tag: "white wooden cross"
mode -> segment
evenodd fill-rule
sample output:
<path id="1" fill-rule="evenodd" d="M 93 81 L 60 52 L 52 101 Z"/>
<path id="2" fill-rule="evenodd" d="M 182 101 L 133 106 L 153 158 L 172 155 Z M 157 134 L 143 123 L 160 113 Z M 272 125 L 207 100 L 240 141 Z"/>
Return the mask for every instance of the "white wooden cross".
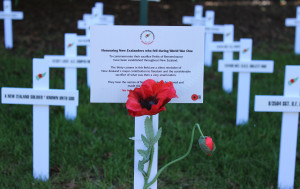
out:
<path id="1" fill-rule="evenodd" d="M 219 72 L 225 71 L 238 72 L 238 87 L 237 102 L 237 106 L 236 125 L 244 124 L 248 122 L 249 114 L 250 93 L 251 73 L 273 73 L 274 66 L 274 62 L 270 60 L 252 60 L 252 39 L 241 39 L 240 43 L 240 47 L 239 60 L 233 60 L 229 61 L 225 60 L 219 60 L 218 64 L 218 68 Z"/>
<path id="2" fill-rule="evenodd" d="M 13 33 L 12 24 L 12 20 L 22 20 L 23 18 L 23 12 L 17 11 L 12 11 L 12 7 L 11 2 L 10 0 L 4 0 L 3 3 L 3 7 L 4 11 L 0 11 L 0 19 L 4 19 L 4 30 L 5 44 L 5 48 L 11 49 L 12 47 L 13 49 Z"/>
<path id="3" fill-rule="evenodd" d="M 222 42 L 212 42 L 206 46 L 207 50 L 210 54 L 209 56 L 212 57 L 212 53 L 215 52 L 222 52 L 223 54 L 223 60 L 226 61 L 232 61 L 233 59 L 233 55 L 234 51 L 239 50 L 233 46 L 233 48 L 225 48 L 229 45 L 234 44 L 234 25 L 225 25 L 222 27 L 216 27 L 215 31 L 217 28 L 220 33 L 223 32 L 223 45 L 222 44 Z M 222 82 L 223 90 L 228 93 L 231 93 L 233 88 L 233 72 L 229 70 L 223 72 L 223 77 Z M 217 44 L 213 47 L 212 44 Z M 206 33 L 207 31 L 208 27 L 206 27 Z M 212 29 L 215 27 L 211 27 Z M 224 48 L 221 46 L 226 47 Z"/>
<path id="4" fill-rule="evenodd" d="M 85 35 L 88 37 L 90 37 L 90 26 L 95 25 L 114 25 L 114 16 L 112 15 L 104 15 L 103 12 L 103 3 L 98 2 L 94 5 L 96 6 L 92 8 L 92 14 L 84 14 L 83 16 L 83 20 L 79 20 L 78 23 L 78 29 L 82 29 L 85 30 Z M 87 69 L 87 84 L 89 88 L 90 86 L 90 71 L 88 67 Z M 89 56 L 90 56 L 90 45 L 86 46 L 86 55 Z"/>
<path id="5" fill-rule="evenodd" d="M 296 18 L 286 18 L 285 23 L 286 26 L 291 27 L 296 27 L 295 32 L 295 48 L 294 50 L 296 54 L 300 54 L 300 6 L 298 6 L 297 9 L 296 14 Z"/>
<path id="6" fill-rule="evenodd" d="M 88 69 L 90 66 L 90 58 L 86 56 L 76 56 L 58 55 L 45 55 L 43 58 L 49 62 L 49 68 L 64 68 L 68 70 L 73 70 L 79 68 L 84 68 Z M 65 115 L 66 119 L 70 119 L 73 120 L 76 118 L 77 114 L 77 107 L 75 106 L 65 106 Z M 77 78 L 73 80 L 69 79 L 66 76 L 65 81 L 65 86 L 70 89 L 74 90 L 76 90 L 77 86 Z M 72 77 L 73 79 L 74 74 L 75 73 L 69 73 Z M 74 89 L 74 85 L 76 85 L 76 88 Z"/>
<path id="7" fill-rule="evenodd" d="M 294 188 L 295 169 L 297 146 L 297 140 L 300 106 L 300 66 L 293 66 L 287 65 L 285 73 L 284 90 L 284 96 L 275 96 L 255 95 L 255 112 L 283 112 L 282 118 L 281 133 L 280 153 L 279 162 L 278 182 L 278 186 L 280 189 L 287 188 Z"/>
<path id="8" fill-rule="evenodd" d="M 206 26 L 205 33 L 205 65 L 207 66 L 211 66 L 212 62 L 213 52 L 220 52 L 220 49 L 216 49 L 210 45 L 215 42 L 213 42 L 213 35 L 215 34 L 219 34 L 223 35 L 223 43 L 229 44 L 234 42 L 234 25 L 214 25 L 214 19 L 215 15 L 214 11 L 206 11 L 206 18 L 203 18 L 202 15 L 203 11 L 203 7 L 199 5 L 195 5 L 195 13 L 194 17 L 188 16 L 184 16 L 183 19 L 183 23 L 186 24 L 190 24 L 193 26 L 197 26 L 201 25 Z M 225 71 L 224 73 L 223 71 L 223 87 L 224 91 L 228 93 L 232 92 L 233 84 L 233 73 L 229 71 Z M 223 52 L 223 59 L 226 60 L 233 60 L 233 51 L 225 48 Z"/>
<path id="9" fill-rule="evenodd" d="M 78 106 L 78 91 L 74 90 L 72 91 L 56 89 L 49 89 L 49 67 L 47 63 L 42 59 L 33 59 L 33 88 L 1 88 L 1 100 L 2 104 L 20 104 L 33 105 L 33 175 L 35 179 L 48 180 L 49 178 L 49 105 L 58 106 L 64 106 L 69 105 Z"/>
<path id="10" fill-rule="evenodd" d="M 49 60 L 50 62 L 49 66 L 53 68 L 65 68 L 65 89 L 68 90 L 77 90 L 77 68 L 89 68 L 90 58 L 87 56 L 78 56 L 77 53 L 77 47 L 80 46 L 89 46 L 90 41 L 90 37 L 84 36 L 79 36 L 76 34 L 66 33 L 65 36 L 65 54 L 64 56 L 56 55 L 47 55 L 46 54 L 45 59 Z M 74 120 L 76 118 L 77 114 L 77 106 L 71 105 L 67 105 L 69 106 L 65 106 L 65 115 L 66 119 Z"/>
<path id="11" fill-rule="evenodd" d="M 92 14 L 84 14 L 83 16 L 83 20 L 79 20 L 77 24 L 78 29 L 81 29 L 86 31 L 86 35 L 90 36 L 90 26 L 93 25 L 114 25 L 114 16 L 112 15 L 104 15 L 103 12 L 103 3 L 99 3 L 99 2 L 94 5 L 96 6 L 92 8 Z"/>

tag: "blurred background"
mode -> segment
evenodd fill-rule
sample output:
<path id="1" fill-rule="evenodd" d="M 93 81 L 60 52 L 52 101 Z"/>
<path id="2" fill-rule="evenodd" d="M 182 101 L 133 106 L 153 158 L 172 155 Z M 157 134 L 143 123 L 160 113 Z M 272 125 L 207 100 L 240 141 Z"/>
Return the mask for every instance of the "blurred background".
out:
<path id="1" fill-rule="evenodd" d="M 260 0 L 251 0 L 228 1 L 221 0 L 217 1 L 189 0 L 162 0 L 159 2 L 149 2 L 148 13 L 148 25 L 159 25 L 178 26 L 182 25 L 182 16 L 190 16 L 194 15 L 194 5 L 203 5 L 205 10 L 215 10 L 215 24 L 234 24 L 235 28 L 235 39 L 246 38 L 253 38 L 254 47 L 259 47 L 264 43 L 268 43 L 271 45 L 265 49 L 267 51 L 273 48 L 277 48 L 276 44 L 278 41 L 293 45 L 294 37 L 294 29 L 290 28 L 284 26 L 285 18 L 290 17 L 295 17 L 296 10 L 296 6 L 300 5 L 300 1 Z M 91 9 L 97 1 L 93 0 L 16 0 L 13 4 L 13 10 L 19 10 L 24 12 L 24 20 L 20 21 L 13 21 L 14 43 L 15 49 L 21 47 L 26 47 L 26 55 L 35 57 L 40 53 L 48 54 L 54 52 L 63 53 L 64 33 L 73 33 L 84 34 L 84 31 L 77 30 L 77 20 L 82 19 L 83 14 L 91 12 Z M 115 16 L 115 25 L 139 25 L 139 2 L 130 0 L 103 0 L 104 6 L 104 14 L 111 14 Z M 4 42 L 3 28 L 3 24 L 0 24 L 0 44 Z"/>

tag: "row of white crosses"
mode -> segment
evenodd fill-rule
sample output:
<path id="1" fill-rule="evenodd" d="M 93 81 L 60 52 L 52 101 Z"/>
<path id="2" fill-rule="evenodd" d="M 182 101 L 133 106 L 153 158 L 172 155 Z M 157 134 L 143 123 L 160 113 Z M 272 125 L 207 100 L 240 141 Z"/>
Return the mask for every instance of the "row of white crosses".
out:
<path id="1" fill-rule="evenodd" d="M 103 12 L 103 3 L 97 2 L 96 4 L 95 2 L 95 7 L 92 8 L 92 14 L 84 14 L 83 16 L 83 20 L 79 20 L 77 26 L 79 30 L 85 30 L 85 37 L 90 38 L 90 26 L 95 25 L 114 25 L 114 16 L 112 15 L 104 15 Z M 86 46 L 86 54 L 89 58 L 90 54 L 90 51 L 89 40 L 84 40 L 88 43 L 81 43 L 79 42 L 78 46 Z M 89 88 L 90 86 L 90 71 L 88 67 L 87 69 L 87 84 Z"/>
<path id="2" fill-rule="evenodd" d="M 300 54 L 300 6 L 298 6 L 297 9 L 296 14 L 296 18 L 286 18 L 285 23 L 286 26 L 290 27 L 294 27 L 296 28 L 295 31 L 295 50 L 294 48 L 295 54 Z"/>
<path id="3" fill-rule="evenodd" d="M 255 111 L 264 112 L 283 112 L 282 125 L 279 166 L 278 177 L 278 188 L 294 188 L 295 167 L 296 155 L 297 139 L 300 105 L 300 66 L 286 66 L 285 82 L 284 87 L 284 96 L 255 96 Z M 224 78 L 226 72 L 232 77 L 233 72 L 239 72 L 238 81 L 237 112 L 236 121 L 237 125 L 248 122 L 249 112 L 250 90 L 251 77 L 250 73 L 273 73 L 274 65 L 273 61 L 266 61 L 252 60 L 252 39 L 243 39 L 239 42 L 233 42 L 233 40 L 225 44 L 225 36 L 224 38 L 224 42 L 213 42 L 209 39 L 206 45 L 207 50 L 205 55 L 211 57 L 211 55 L 207 52 L 224 52 L 223 60 L 218 60 L 218 70 L 223 72 L 223 88 L 225 91 L 230 92 L 232 80 L 227 83 L 229 77 Z M 296 19 L 292 18 L 286 19 L 286 26 L 296 26 L 295 53 L 300 55 L 300 7 L 297 7 L 297 14 Z M 195 21 L 201 20 L 200 15 L 202 15 L 202 7 L 195 8 Z M 239 60 L 233 60 L 232 55 L 226 55 L 225 57 L 225 52 L 235 52 L 233 51 L 239 52 Z M 201 14 L 197 16 L 197 11 L 201 13 Z M 204 21 L 202 25 L 206 25 Z M 229 88 L 224 87 L 225 86 L 229 86 Z"/>
<path id="4" fill-rule="evenodd" d="M 28 104 L 33 105 L 33 175 L 35 179 L 48 180 L 49 178 L 49 105 L 61 106 L 65 106 L 65 117 L 72 120 L 76 118 L 79 94 L 77 87 L 77 68 L 90 68 L 90 60 L 89 56 L 77 56 L 77 46 L 85 46 L 89 47 L 90 37 L 88 36 L 79 36 L 75 34 L 65 34 L 65 55 L 45 55 L 43 59 L 33 59 L 33 89 L 11 88 L 1 88 L 1 100 L 3 104 Z M 49 89 L 49 68 L 65 68 L 65 90 Z"/>
<path id="5" fill-rule="evenodd" d="M 294 188 L 295 166 L 296 161 L 297 143 L 297 138 L 299 121 L 300 103 L 300 65 L 296 66 L 286 66 L 284 86 L 284 96 L 265 96 L 259 95 L 255 96 L 255 111 L 262 112 L 283 112 L 282 118 L 281 133 L 280 154 L 279 161 L 278 184 L 278 188 Z"/>
<path id="6" fill-rule="evenodd" d="M 79 35 L 71 33 L 66 33 L 65 36 L 65 44 L 64 42 L 65 55 L 45 55 L 44 58 L 52 62 L 51 66 L 54 68 L 57 67 L 65 67 L 65 89 L 70 90 L 77 90 L 77 68 L 83 68 L 87 69 L 87 83 L 90 87 L 90 68 L 89 70 L 90 64 L 90 26 L 95 25 L 114 25 L 114 15 L 103 15 L 103 3 L 96 3 L 92 10 L 92 14 L 83 14 L 83 20 L 78 20 L 78 29 L 84 29 L 87 33 L 84 35 Z M 77 107 L 70 105 L 65 107 L 65 118 L 67 119 L 74 120 L 77 115 Z M 81 56 L 77 55 L 77 47 L 82 46 L 86 47 L 86 55 Z M 64 63 L 63 65 L 59 65 L 60 62 Z"/>
<path id="7" fill-rule="evenodd" d="M 218 70 L 223 73 L 223 89 L 228 93 L 232 91 L 233 83 L 233 72 L 239 72 L 238 81 L 237 110 L 236 121 L 236 125 L 241 125 L 247 123 L 249 118 L 250 90 L 251 76 L 251 72 L 256 73 L 273 73 L 274 61 L 258 60 L 252 60 L 252 39 L 242 39 L 239 41 L 234 41 L 234 25 L 214 25 L 214 11 L 206 11 L 205 19 L 202 17 L 203 7 L 198 4 L 195 8 L 195 17 L 185 16 L 183 18 L 183 24 L 190 24 L 194 26 L 200 25 L 204 25 L 206 29 L 205 40 L 205 65 L 211 66 L 212 62 L 212 52 L 223 52 L 223 60 L 219 60 L 218 66 L 219 66 Z M 223 34 L 223 41 L 213 42 L 213 34 Z M 233 60 L 233 52 L 239 52 L 239 60 Z"/>
<path id="8" fill-rule="evenodd" d="M 22 20 L 23 18 L 23 12 L 16 11 L 12 11 L 12 5 L 10 0 L 3 0 L 3 11 L 0 11 L 0 19 L 3 19 L 4 21 L 4 30 L 5 48 L 11 49 L 12 47 L 13 49 L 13 33 L 12 24 L 12 20 Z"/>
<path id="9" fill-rule="evenodd" d="M 42 59 L 33 59 L 33 88 L 7 88 L 5 87 L 1 88 L 1 104 L 18 104 L 33 105 L 33 175 L 35 179 L 48 180 L 49 178 L 49 106 L 78 106 L 78 102 L 79 94 L 77 90 L 49 89 L 49 68 L 51 67 L 51 63 L 49 61 Z"/>

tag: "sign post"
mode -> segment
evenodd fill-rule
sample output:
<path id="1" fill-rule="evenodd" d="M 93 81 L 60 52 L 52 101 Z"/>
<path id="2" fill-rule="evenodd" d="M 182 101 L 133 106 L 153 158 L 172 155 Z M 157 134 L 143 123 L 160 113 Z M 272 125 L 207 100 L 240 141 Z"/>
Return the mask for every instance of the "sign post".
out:
<path id="1" fill-rule="evenodd" d="M 42 59 L 33 59 L 33 88 L 1 88 L 1 104 L 20 104 L 33 105 L 33 175 L 35 179 L 48 180 L 49 178 L 49 105 L 59 106 L 63 106 L 68 105 L 78 106 L 78 91 L 71 91 L 55 89 L 49 89 L 49 68 L 47 63 Z"/>
<path id="2" fill-rule="evenodd" d="M 171 103 L 203 103 L 203 97 L 204 51 L 204 27 L 199 27 L 137 26 L 115 26 L 111 27 L 93 26 L 91 30 L 91 92 L 91 103 L 126 103 L 129 90 L 140 87 L 144 80 L 151 79 L 158 81 L 172 81 L 176 90 L 177 98 L 172 99 Z M 135 133 L 134 142 L 135 146 L 134 157 L 134 188 L 137 189 L 143 188 L 144 182 L 142 174 L 138 169 L 138 163 L 143 157 L 136 151 L 139 149 L 146 149 L 140 137 L 144 132 L 144 121 L 147 116 L 135 117 Z M 158 152 L 156 143 L 154 154 L 154 167 L 151 168 L 150 181 L 157 173 Z M 158 129 L 158 115 L 153 116 L 154 132 L 156 133 Z M 150 187 L 153 189 L 157 189 L 157 182 Z M 179 35 L 184 31 L 186 35 Z M 199 37 L 194 38 L 195 34 Z"/>
<path id="3" fill-rule="evenodd" d="M 0 11 L 0 19 L 4 19 L 4 30 L 5 44 L 5 48 L 11 49 L 12 47 L 13 49 L 13 33 L 12 24 L 12 20 L 22 20 L 23 18 L 23 12 L 16 11 L 12 11 L 12 7 L 11 2 L 10 0 L 4 0 L 3 3 L 3 5 L 4 11 Z"/>
<path id="4" fill-rule="evenodd" d="M 275 96 L 255 95 L 255 112 L 283 112 L 282 118 L 281 133 L 280 152 L 279 163 L 278 182 L 278 186 L 280 189 L 289 188 L 294 188 L 295 169 L 297 146 L 297 136 L 299 123 L 300 101 L 300 66 L 286 66 L 285 78 L 284 85 L 284 96 Z"/>

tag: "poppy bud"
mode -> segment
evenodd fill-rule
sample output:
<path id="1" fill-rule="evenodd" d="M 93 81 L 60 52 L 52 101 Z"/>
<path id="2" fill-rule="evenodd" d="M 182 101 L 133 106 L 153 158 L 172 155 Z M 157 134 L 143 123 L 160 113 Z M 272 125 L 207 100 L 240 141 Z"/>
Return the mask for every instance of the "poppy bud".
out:
<path id="1" fill-rule="evenodd" d="M 216 148 L 211 137 L 205 137 L 205 138 L 201 136 L 199 139 L 199 145 L 202 151 L 208 155 L 208 156 L 212 156 L 211 155 L 215 150 Z"/>

